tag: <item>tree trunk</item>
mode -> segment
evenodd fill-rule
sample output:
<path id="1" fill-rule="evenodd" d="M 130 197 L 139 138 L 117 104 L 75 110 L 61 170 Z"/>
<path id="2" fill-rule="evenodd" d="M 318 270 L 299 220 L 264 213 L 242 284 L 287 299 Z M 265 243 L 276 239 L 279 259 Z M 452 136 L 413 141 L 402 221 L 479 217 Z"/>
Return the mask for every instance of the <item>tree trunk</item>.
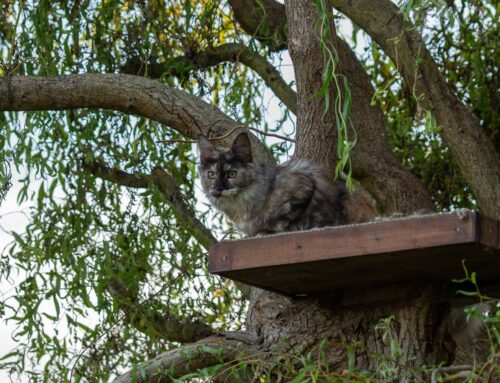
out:
<path id="1" fill-rule="evenodd" d="M 352 151 L 353 169 L 355 176 L 376 199 L 381 212 L 390 214 L 395 212 L 408 213 L 421 209 L 433 209 L 428 193 L 413 173 L 403 168 L 391 149 L 385 131 L 385 123 L 380 105 L 370 105 L 374 91 L 369 78 L 362 66 L 348 46 L 336 36 L 334 23 L 330 22 L 330 39 L 338 54 L 338 66 L 336 71 L 348 79 L 352 99 L 350 119 L 357 135 L 358 142 Z M 289 27 L 289 48 L 294 67 L 297 86 L 297 127 L 295 156 L 311 160 L 327 169 L 332 173 L 338 160 L 337 153 L 337 133 L 334 112 L 334 101 L 339 91 L 331 87 L 329 112 L 325 114 L 325 98 L 314 96 L 322 85 L 323 62 L 317 28 L 318 22 L 317 10 L 312 3 L 292 0 L 286 3 L 286 9 Z M 328 11 L 332 7 L 327 5 Z"/>
<path id="2" fill-rule="evenodd" d="M 346 291 L 333 295 L 325 295 L 297 298 L 289 298 L 254 288 L 249 308 L 247 326 L 262 339 L 261 348 L 267 351 L 272 350 L 277 352 L 303 354 L 313 350 L 324 339 L 328 340 L 326 349 L 331 368 L 341 371 L 348 368 L 348 347 L 352 345 L 355 350 L 355 368 L 378 372 L 383 364 L 394 363 L 399 370 L 398 374 L 403 382 L 405 373 L 420 374 L 411 367 L 432 366 L 441 363 L 450 363 L 453 359 L 454 345 L 447 331 L 447 321 L 450 305 L 443 299 L 447 290 L 439 285 L 415 286 L 400 286 L 383 286 L 377 289 L 360 289 Z M 380 326 L 381 320 L 389 317 L 394 319 L 388 321 L 386 326 Z"/>
<path id="3" fill-rule="evenodd" d="M 289 25 L 289 34 L 288 38 L 290 55 L 293 61 L 297 90 L 297 123 L 295 156 L 313 161 L 327 169 L 332 173 L 338 160 L 337 151 L 337 134 L 335 117 L 332 111 L 334 107 L 334 100 L 337 95 L 333 88 L 329 90 L 330 96 L 329 112 L 325 114 L 325 98 L 314 96 L 322 86 L 323 60 L 321 52 L 320 41 L 317 34 L 313 29 L 317 22 L 318 18 L 316 9 L 311 1 L 287 1 L 286 6 L 286 12 Z"/>

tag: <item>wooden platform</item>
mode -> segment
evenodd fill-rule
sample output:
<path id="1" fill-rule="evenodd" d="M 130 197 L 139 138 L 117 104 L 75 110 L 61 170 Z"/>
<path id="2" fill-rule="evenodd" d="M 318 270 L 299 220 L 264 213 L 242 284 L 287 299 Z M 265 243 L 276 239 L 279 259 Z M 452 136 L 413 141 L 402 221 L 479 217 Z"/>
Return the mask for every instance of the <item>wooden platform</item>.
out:
<path id="1" fill-rule="evenodd" d="M 468 270 L 476 272 L 479 282 L 500 287 L 500 222 L 470 211 L 409 217 L 356 225 L 344 226 L 231 241 L 222 241 L 210 248 L 208 268 L 210 272 L 255 286 L 289 295 L 296 295 L 347 289 L 361 286 L 365 287 L 414 282 L 450 282 L 454 278 L 464 278 L 461 260 L 465 259 Z"/>

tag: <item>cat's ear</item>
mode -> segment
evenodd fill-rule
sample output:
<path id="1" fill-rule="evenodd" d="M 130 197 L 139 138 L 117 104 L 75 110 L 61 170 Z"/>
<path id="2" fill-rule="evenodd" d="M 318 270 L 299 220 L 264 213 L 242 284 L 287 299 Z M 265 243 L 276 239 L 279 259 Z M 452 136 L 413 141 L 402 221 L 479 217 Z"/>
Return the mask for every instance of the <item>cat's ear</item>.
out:
<path id="1" fill-rule="evenodd" d="M 234 141 L 231 149 L 236 158 L 244 162 L 251 162 L 252 160 L 251 144 L 247 133 L 243 132 L 238 135 Z"/>
<path id="2" fill-rule="evenodd" d="M 198 149 L 200 157 L 200 161 L 202 165 L 204 165 L 208 162 L 212 160 L 216 159 L 216 150 L 215 148 L 209 140 L 208 138 L 201 134 L 198 138 Z"/>

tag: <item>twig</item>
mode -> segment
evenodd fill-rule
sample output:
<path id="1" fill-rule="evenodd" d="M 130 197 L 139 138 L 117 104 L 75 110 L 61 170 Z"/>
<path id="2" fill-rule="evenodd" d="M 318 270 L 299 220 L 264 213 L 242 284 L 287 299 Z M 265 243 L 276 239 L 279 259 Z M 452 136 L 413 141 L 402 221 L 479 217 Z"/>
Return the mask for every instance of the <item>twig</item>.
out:
<path id="1" fill-rule="evenodd" d="M 261 134 L 264 135 L 278 138 L 295 144 L 295 140 L 284 136 L 273 133 L 265 132 L 251 127 L 245 128 L 248 129 Z M 236 126 L 231 130 L 227 133 L 221 136 L 209 137 L 208 140 L 213 141 L 217 141 L 222 140 L 228 137 L 234 133 L 237 129 L 241 129 L 246 127 L 242 126 Z M 192 140 L 170 139 L 165 140 L 160 140 L 156 143 L 186 143 L 190 144 L 197 143 L 197 140 Z"/>
<path id="2" fill-rule="evenodd" d="M 249 129 L 258 133 L 268 136 L 279 138 L 292 143 L 295 143 L 296 141 L 287 137 L 272 133 L 261 131 L 257 129 L 251 127 L 247 129 Z"/>
<path id="3" fill-rule="evenodd" d="M 227 133 L 221 136 L 211 137 L 207 138 L 211 141 L 215 141 L 224 139 L 228 137 L 232 134 L 237 130 L 242 128 L 246 128 L 243 126 L 237 126 L 235 127 Z"/>
<path id="4" fill-rule="evenodd" d="M 168 140 L 164 140 L 156 141 L 156 143 L 180 143 L 193 144 L 199 142 L 196 140 L 190 140 L 174 139 L 170 139 Z"/>
<path id="5" fill-rule="evenodd" d="M 432 373 L 431 376 L 431 383 L 437 383 L 436 376 L 437 372 L 449 372 L 462 371 L 466 371 L 472 373 L 472 366 L 468 365 L 457 365 L 455 366 L 443 367 L 435 369 Z"/>

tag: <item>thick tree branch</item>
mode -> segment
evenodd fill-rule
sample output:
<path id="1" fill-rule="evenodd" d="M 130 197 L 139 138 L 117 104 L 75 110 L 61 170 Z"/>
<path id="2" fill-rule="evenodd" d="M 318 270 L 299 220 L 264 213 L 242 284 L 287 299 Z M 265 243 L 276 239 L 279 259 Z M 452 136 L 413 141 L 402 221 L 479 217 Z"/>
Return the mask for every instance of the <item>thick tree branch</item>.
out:
<path id="1" fill-rule="evenodd" d="M 182 76 L 193 69 L 202 69 L 228 62 L 240 62 L 253 70 L 263 79 L 266 84 L 285 105 L 295 114 L 296 108 L 296 95 L 292 88 L 283 80 L 278 70 L 263 57 L 246 46 L 238 43 L 228 43 L 199 52 L 193 52 L 184 56 L 175 57 L 163 63 L 153 61 L 147 64 L 148 75 L 153 78 L 159 78 L 165 74 L 169 74 L 175 76 Z M 135 74 L 139 75 L 145 73 L 145 65 L 139 59 L 131 61 L 121 69 L 123 73 Z"/>
<path id="2" fill-rule="evenodd" d="M 142 383 L 150 382 L 161 383 L 167 383 L 172 381 L 177 378 L 200 369 L 221 363 L 226 363 L 256 352 L 256 349 L 252 346 L 239 341 L 217 337 L 210 337 L 192 345 L 168 351 L 161 354 L 152 360 L 143 364 L 124 374 L 115 380 L 114 383 L 129 383 L 133 382 Z"/>
<path id="3" fill-rule="evenodd" d="M 478 119 L 458 98 L 451 87 L 445 81 L 418 31 L 410 22 L 405 20 L 401 10 L 390 0 L 332 0 L 333 5 L 369 34 L 393 60 L 408 86 L 413 90 L 414 96 L 423 108 L 431 111 L 438 124 L 442 126 L 442 135 L 456 163 L 477 197 L 479 205 L 487 215 L 500 219 L 500 159 L 491 141 L 481 127 Z"/>
<path id="4" fill-rule="evenodd" d="M 217 241 L 208 228 L 200 221 L 195 216 L 193 209 L 187 204 L 183 195 L 180 191 L 179 187 L 174 177 L 160 167 L 155 168 L 150 175 L 135 175 L 121 170 L 108 167 L 101 163 L 95 161 L 91 163 L 84 163 L 83 168 L 98 177 L 114 183 L 133 188 L 141 188 L 156 187 L 161 193 L 167 203 L 171 208 L 179 225 L 188 231 L 201 245 L 207 249 Z"/>
<path id="5" fill-rule="evenodd" d="M 164 124 L 191 138 L 197 138 L 199 134 L 223 135 L 235 127 L 240 125 L 216 108 L 198 98 L 183 91 L 173 89 L 156 81 L 137 76 L 121 74 L 80 74 L 49 78 L 28 76 L 0 77 L 0 111 L 61 110 L 83 108 L 94 108 L 109 109 L 142 116 Z M 260 140 L 251 134 L 255 157 L 264 162 L 274 162 L 273 158 Z M 220 143 L 224 145 L 230 145 L 236 133 Z"/>
<path id="6" fill-rule="evenodd" d="M 374 93 L 374 88 L 362 65 L 348 45 L 341 39 L 335 35 L 332 40 L 339 57 L 339 70 L 348 80 L 351 93 L 351 120 L 358 139 L 357 144 L 352 152 L 353 170 L 356 177 L 372 194 L 383 208 L 385 213 L 391 214 L 395 212 L 410 213 L 422 209 L 434 210 L 429 194 L 423 185 L 412 172 L 404 168 L 392 150 L 386 131 L 386 125 L 380 104 L 372 105 L 372 100 Z"/>

